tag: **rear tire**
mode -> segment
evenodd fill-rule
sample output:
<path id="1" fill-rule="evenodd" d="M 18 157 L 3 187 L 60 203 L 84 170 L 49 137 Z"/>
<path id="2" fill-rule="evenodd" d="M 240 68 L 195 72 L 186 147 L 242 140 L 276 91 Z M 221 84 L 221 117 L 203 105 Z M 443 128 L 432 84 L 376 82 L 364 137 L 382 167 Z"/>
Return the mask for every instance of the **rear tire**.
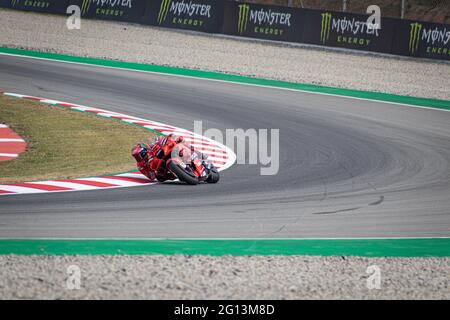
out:
<path id="1" fill-rule="evenodd" d="M 209 183 L 217 183 L 220 179 L 220 175 L 216 168 L 211 168 L 209 177 L 207 178 L 206 182 Z"/>
<path id="2" fill-rule="evenodd" d="M 187 172 L 177 163 L 175 161 L 171 161 L 168 165 L 169 169 L 176 175 L 179 180 L 184 182 L 190 185 L 194 185 L 198 184 L 198 178 L 194 175 Z"/>

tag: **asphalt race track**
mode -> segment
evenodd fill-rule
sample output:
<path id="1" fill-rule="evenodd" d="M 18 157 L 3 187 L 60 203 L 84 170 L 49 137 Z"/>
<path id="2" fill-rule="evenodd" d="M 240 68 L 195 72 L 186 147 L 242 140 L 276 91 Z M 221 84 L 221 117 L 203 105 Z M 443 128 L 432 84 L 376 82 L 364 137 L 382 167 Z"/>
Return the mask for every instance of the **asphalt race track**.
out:
<path id="1" fill-rule="evenodd" d="M 97 107 L 170 124 L 192 130 L 194 120 L 203 120 L 203 128 L 280 128 L 280 170 L 276 176 L 260 176 L 260 165 L 236 165 L 225 171 L 219 184 L 194 186 L 166 184 L 133 188 L 48 194 L 0 196 L 0 238 L 52 237 L 65 238 L 135 238 L 229 238 L 378 237 L 442 237 L 450 235 L 450 112 L 432 110 L 306 93 L 87 66 L 14 57 L 0 56 L 0 90 L 38 96 Z"/>

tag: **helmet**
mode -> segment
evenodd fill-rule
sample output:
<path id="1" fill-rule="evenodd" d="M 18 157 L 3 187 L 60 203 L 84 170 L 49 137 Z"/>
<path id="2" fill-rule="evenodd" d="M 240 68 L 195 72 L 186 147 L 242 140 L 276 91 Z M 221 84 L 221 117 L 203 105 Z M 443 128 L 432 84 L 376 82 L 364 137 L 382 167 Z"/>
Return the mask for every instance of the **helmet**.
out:
<path id="1" fill-rule="evenodd" d="M 142 143 L 139 143 L 134 146 L 132 150 L 132 155 L 135 159 L 137 162 L 141 162 L 143 160 L 147 161 L 148 159 L 148 149 L 146 145 Z"/>

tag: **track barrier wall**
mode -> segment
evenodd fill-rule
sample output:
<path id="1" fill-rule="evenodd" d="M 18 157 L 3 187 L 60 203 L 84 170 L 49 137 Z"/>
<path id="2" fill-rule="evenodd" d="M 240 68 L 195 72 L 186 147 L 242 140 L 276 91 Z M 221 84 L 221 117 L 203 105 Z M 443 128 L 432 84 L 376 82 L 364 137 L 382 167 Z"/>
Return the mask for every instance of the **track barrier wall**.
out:
<path id="1" fill-rule="evenodd" d="M 406 56 L 450 61 L 450 25 L 392 18 L 381 18 L 381 29 L 375 28 L 367 23 L 368 15 L 364 15 L 340 12 L 263 5 L 225 0 L 0 0 L 0 7 L 20 10 L 59 14 L 66 14 L 67 6 L 76 5 L 80 7 L 82 17 L 130 22 L 165 27 L 261 39 L 309 44 Z"/>

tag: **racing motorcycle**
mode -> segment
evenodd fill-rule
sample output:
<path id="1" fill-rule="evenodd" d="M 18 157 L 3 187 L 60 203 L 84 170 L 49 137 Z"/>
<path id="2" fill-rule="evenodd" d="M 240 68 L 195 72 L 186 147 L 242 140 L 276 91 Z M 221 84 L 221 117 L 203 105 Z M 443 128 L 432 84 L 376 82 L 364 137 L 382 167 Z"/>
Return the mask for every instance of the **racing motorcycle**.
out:
<path id="1" fill-rule="evenodd" d="M 195 151 L 193 147 L 188 147 L 181 141 L 173 139 L 172 134 L 161 141 L 159 150 L 156 151 L 156 157 L 161 160 L 160 166 L 159 170 L 164 169 L 171 173 L 181 181 L 194 186 L 200 182 L 215 183 L 219 182 L 220 176 L 219 171 L 215 168 L 213 163 L 207 159 L 207 155 Z"/>

